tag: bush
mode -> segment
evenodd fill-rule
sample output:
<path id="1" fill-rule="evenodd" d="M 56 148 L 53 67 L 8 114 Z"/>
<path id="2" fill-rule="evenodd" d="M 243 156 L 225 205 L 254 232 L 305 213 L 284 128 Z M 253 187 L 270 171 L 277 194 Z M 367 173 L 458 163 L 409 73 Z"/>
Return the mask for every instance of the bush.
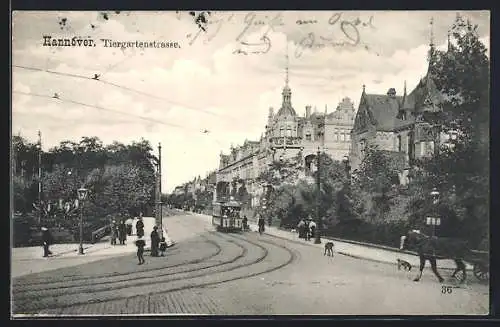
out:
<path id="1" fill-rule="evenodd" d="M 351 220 L 353 221 L 339 223 L 334 227 L 329 228 L 324 231 L 324 235 L 327 236 L 342 238 L 360 242 L 364 242 L 394 247 L 399 247 L 400 236 L 406 234 L 409 228 L 406 222 L 402 221 L 387 222 L 378 224 L 371 223 L 360 220 Z"/>

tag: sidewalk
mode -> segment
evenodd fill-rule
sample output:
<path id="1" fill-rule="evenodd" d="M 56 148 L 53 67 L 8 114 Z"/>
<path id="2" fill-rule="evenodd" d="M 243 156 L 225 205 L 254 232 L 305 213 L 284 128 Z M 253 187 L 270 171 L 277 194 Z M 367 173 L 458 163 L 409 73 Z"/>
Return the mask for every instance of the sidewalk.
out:
<path id="1" fill-rule="evenodd" d="M 308 241 L 299 238 L 297 233 L 293 233 L 289 231 L 281 230 L 275 227 L 270 227 L 266 226 L 264 233 L 270 235 L 280 238 L 323 249 L 326 242 L 331 241 L 335 243 L 335 252 L 339 254 L 361 259 L 390 264 L 397 264 L 397 260 L 398 258 L 409 262 L 413 267 L 413 269 L 418 269 L 420 262 L 418 256 L 405 252 L 397 252 L 396 250 L 383 249 L 383 247 L 376 247 L 359 244 L 362 242 L 354 242 L 343 240 L 322 237 L 322 244 L 314 244 L 314 240 Z M 441 269 L 455 269 L 456 266 L 453 260 L 438 260 L 438 267 Z M 252 231 L 258 231 L 258 227 L 257 224 L 250 222 L 249 224 Z M 471 270 L 472 266 L 466 263 L 467 270 Z M 429 267 L 429 262 L 425 264 Z"/>
<path id="2" fill-rule="evenodd" d="M 82 255 L 78 254 L 79 243 L 67 244 L 55 244 L 50 246 L 50 250 L 53 254 L 47 258 L 43 258 L 43 248 L 40 246 L 30 247 L 12 248 L 11 257 L 11 275 L 13 278 L 29 274 L 53 270 L 61 268 L 74 266 L 104 259 L 111 257 L 135 253 L 137 250 L 135 243 L 137 235 L 128 236 L 124 245 L 111 245 L 108 236 L 96 244 L 83 244 L 84 254 Z M 146 243 L 145 251 L 150 251 L 150 234 L 154 225 L 149 218 L 145 218 L 145 232 L 144 239 Z M 167 233 L 166 238 L 168 247 L 175 245 L 175 241 L 169 238 Z"/>
<path id="3" fill-rule="evenodd" d="M 266 226 L 264 233 L 279 238 L 309 246 L 313 246 L 323 250 L 325 242 L 332 241 L 335 245 L 335 253 L 347 256 L 377 262 L 397 265 L 397 259 L 401 259 L 409 262 L 413 267 L 416 271 L 420 264 L 419 256 L 411 253 L 399 251 L 389 247 L 346 240 L 335 238 L 322 237 L 322 244 L 314 244 L 314 240 L 306 241 L 298 237 L 298 233 L 294 233 L 273 227 Z M 456 267 L 454 260 L 438 260 L 438 267 L 441 269 L 450 269 L 454 270 Z M 258 226 L 254 221 L 248 221 L 251 231 L 258 232 Z M 212 216 L 190 213 L 199 217 L 204 217 L 210 220 Z M 467 270 L 472 270 L 472 266 L 465 262 Z M 428 261 L 425 266 L 429 267 Z"/>

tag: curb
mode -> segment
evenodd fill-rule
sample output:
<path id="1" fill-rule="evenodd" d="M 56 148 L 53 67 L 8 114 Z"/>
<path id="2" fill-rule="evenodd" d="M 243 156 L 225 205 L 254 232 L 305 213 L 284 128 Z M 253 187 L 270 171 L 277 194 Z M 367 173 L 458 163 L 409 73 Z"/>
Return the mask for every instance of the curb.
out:
<path id="1" fill-rule="evenodd" d="M 384 261 L 371 258 L 352 254 L 341 251 L 336 251 L 338 254 L 354 258 L 356 259 L 370 261 L 378 263 L 393 265 L 397 265 L 397 263 L 395 262 Z M 281 239 L 295 243 L 305 245 L 311 246 L 315 246 L 314 244 L 298 241 L 281 236 L 276 235 L 268 233 L 269 232 L 264 232 L 264 234 Z M 454 271 L 454 268 L 443 267 L 439 267 L 439 269 L 450 271 Z M 410 253 L 406 251 L 399 251 L 397 252 L 413 255 L 413 253 Z M 327 238 L 321 238 L 324 240 L 337 240 L 333 238 L 332 239 L 328 238 Z M 357 244 L 355 243 L 353 244 L 367 246 L 363 244 Z M 467 271 L 472 271 L 471 269 L 467 269 Z M 339 240 L 339 242 L 343 242 L 341 241 Z M 351 242 L 347 242 L 345 243 L 349 243 Z"/>
<path id="2" fill-rule="evenodd" d="M 335 237 L 330 237 L 326 236 L 328 237 L 322 237 L 322 238 L 335 241 L 353 244 L 373 248 L 377 248 L 388 251 L 399 253 L 404 253 L 418 256 L 418 253 L 411 251 L 402 251 L 397 248 L 382 245 L 376 244 L 357 241 L 344 239 Z M 277 229 L 282 231 L 289 232 L 288 230 L 284 229 L 277 228 Z"/>

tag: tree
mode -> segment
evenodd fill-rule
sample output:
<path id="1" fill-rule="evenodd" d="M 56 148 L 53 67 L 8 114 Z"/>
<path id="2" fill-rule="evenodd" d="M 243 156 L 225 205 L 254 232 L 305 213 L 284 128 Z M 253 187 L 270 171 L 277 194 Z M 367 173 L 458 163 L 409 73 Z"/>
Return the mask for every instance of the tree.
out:
<path id="1" fill-rule="evenodd" d="M 453 142 L 453 148 L 441 147 L 439 155 L 417 163 L 414 181 L 411 186 L 413 198 L 408 207 L 412 225 L 423 224 L 424 216 L 437 209 L 442 218 L 442 225 L 437 229 L 438 234 L 466 238 L 474 247 L 488 240 L 489 232 L 489 60 L 486 54 L 486 47 L 480 42 L 477 32 L 477 26 L 458 15 L 451 29 L 451 42 L 447 52 L 437 52 L 432 74 L 438 88 L 443 94 L 445 99 L 444 108 L 445 114 L 441 121 L 445 130 L 454 129 L 459 131 L 457 140 Z M 441 194 L 439 208 L 433 208 L 428 194 L 435 186 Z"/>
<path id="2" fill-rule="evenodd" d="M 363 215 L 367 217 L 372 221 L 384 221 L 386 214 L 390 211 L 393 198 L 395 194 L 392 192 L 394 185 L 399 184 L 398 177 L 393 167 L 392 158 L 385 152 L 380 150 L 375 146 L 370 146 L 366 148 L 364 157 L 360 167 L 355 177 L 354 187 L 361 200 L 366 204 L 363 207 Z"/>

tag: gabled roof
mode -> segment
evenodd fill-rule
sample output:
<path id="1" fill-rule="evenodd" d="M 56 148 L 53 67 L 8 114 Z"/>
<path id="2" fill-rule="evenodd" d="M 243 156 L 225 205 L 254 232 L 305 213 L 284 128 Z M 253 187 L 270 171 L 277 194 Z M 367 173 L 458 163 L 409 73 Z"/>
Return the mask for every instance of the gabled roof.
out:
<path id="1" fill-rule="evenodd" d="M 394 129 L 396 124 L 399 124 L 400 119 L 397 118 L 400 109 L 402 104 L 402 96 L 390 97 L 386 95 L 368 94 L 364 94 L 364 102 L 362 101 L 372 115 L 373 117 L 375 126 L 377 130 L 390 130 Z"/>
<path id="2" fill-rule="evenodd" d="M 432 78 L 428 76 L 422 78 L 419 83 L 416 87 L 407 97 L 404 105 L 404 109 L 415 111 L 440 111 L 440 105 L 444 102 L 444 98 L 440 91 L 437 88 Z"/>

